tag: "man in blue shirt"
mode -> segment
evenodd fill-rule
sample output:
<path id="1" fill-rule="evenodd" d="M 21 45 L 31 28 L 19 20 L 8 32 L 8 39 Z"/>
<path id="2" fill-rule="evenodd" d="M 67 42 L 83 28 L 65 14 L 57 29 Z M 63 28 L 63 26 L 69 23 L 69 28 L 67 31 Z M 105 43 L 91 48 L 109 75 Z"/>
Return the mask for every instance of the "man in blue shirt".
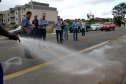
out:
<path id="1" fill-rule="evenodd" d="M 60 43 L 64 43 L 62 41 L 62 30 L 61 25 L 62 27 L 62 21 L 60 20 L 60 16 L 58 16 L 56 22 L 55 20 L 55 24 L 56 28 L 55 27 L 56 31 L 57 42 L 59 42 L 59 34 L 60 36 Z"/>
<path id="2" fill-rule="evenodd" d="M 31 16 L 32 14 L 29 10 L 26 14 L 26 17 L 24 17 L 21 23 L 21 33 L 23 37 L 30 37 L 31 29 L 31 27 L 35 28 L 36 27 L 32 24 L 31 24 L 29 20 L 31 19 Z"/>
<path id="3" fill-rule="evenodd" d="M 78 41 L 78 23 L 76 18 L 74 23 L 73 21 L 72 27 L 73 25 L 74 35 L 73 33 L 74 42 L 75 40 Z M 76 38 L 75 36 L 76 33 Z"/>
<path id="4" fill-rule="evenodd" d="M 46 26 L 48 26 L 48 22 L 46 18 L 45 20 L 46 14 L 44 12 L 42 15 L 42 18 L 38 20 L 39 27 L 37 28 L 39 28 L 38 33 L 39 31 L 39 38 L 43 38 L 44 42 L 46 39 Z"/>
<path id="5" fill-rule="evenodd" d="M 21 33 L 23 37 L 28 37 L 26 38 L 30 37 L 31 29 L 31 27 L 35 28 L 36 27 L 32 24 L 31 24 L 29 20 L 31 19 L 31 16 L 32 14 L 29 10 L 26 14 L 26 17 L 23 18 L 21 25 Z M 25 57 L 31 59 L 32 59 L 31 54 L 30 56 L 30 51 L 26 48 L 24 48 L 25 52 Z"/>
<path id="6" fill-rule="evenodd" d="M 32 24 L 34 24 L 35 28 L 33 30 L 34 33 L 33 34 L 34 38 L 38 38 L 38 22 L 37 15 L 34 15 L 34 21 L 33 19 Z"/>

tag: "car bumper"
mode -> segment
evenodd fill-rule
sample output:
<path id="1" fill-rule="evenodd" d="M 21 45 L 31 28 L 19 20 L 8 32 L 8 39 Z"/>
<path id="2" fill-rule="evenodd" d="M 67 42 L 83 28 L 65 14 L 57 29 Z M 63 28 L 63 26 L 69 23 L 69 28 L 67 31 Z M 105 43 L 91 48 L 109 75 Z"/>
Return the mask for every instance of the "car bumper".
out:
<path id="1" fill-rule="evenodd" d="M 109 29 L 111 28 L 102 28 L 100 29 L 105 30 Z"/>

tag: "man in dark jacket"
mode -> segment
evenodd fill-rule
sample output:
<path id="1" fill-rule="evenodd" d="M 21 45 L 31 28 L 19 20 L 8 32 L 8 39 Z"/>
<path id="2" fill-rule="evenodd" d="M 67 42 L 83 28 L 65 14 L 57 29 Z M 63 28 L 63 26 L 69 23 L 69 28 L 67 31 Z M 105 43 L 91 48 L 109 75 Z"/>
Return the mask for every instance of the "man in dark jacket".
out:
<path id="1" fill-rule="evenodd" d="M 63 37 L 64 28 L 64 24 L 63 19 L 61 19 L 62 25 L 61 24 L 62 32 L 62 42 L 64 40 Z"/>
<path id="2" fill-rule="evenodd" d="M 32 23 L 35 27 L 33 30 L 34 34 L 33 32 L 34 36 L 33 34 L 34 38 L 38 38 L 38 22 L 37 15 L 34 15 L 34 21 L 33 19 Z"/>
<path id="3" fill-rule="evenodd" d="M 20 40 L 18 36 L 10 33 L 6 30 L 4 29 L 0 26 L 0 35 L 2 35 L 10 38 L 11 39 L 18 41 L 17 40 L 20 42 Z M 0 62 L 0 84 L 3 84 L 3 70 Z"/>

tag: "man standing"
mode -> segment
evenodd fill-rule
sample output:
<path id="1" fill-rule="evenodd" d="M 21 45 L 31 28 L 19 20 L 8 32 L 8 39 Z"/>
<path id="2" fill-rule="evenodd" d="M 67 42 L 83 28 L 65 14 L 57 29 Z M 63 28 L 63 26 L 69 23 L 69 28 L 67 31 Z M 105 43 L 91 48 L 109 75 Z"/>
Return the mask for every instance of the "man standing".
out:
<path id="1" fill-rule="evenodd" d="M 26 38 L 30 37 L 31 29 L 31 27 L 35 28 L 36 27 L 32 24 L 31 24 L 29 20 L 31 19 L 31 16 L 32 14 L 29 10 L 26 14 L 26 17 L 23 18 L 21 25 L 21 31 L 22 29 L 21 33 L 23 37 L 28 37 Z M 29 50 L 25 48 L 25 54 L 26 58 L 32 59 L 31 54 L 30 56 Z"/>
<path id="2" fill-rule="evenodd" d="M 61 19 L 62 25 L 61 24 L 62 32 L 62 42 L 64 40 L 63 37 L 64 28 L 64 24 L 63 19 Z"/>
<path id="3" fill-rule="evenodd" d="M 17 40 L 15 41 L 19 40 L 20 43 L 20 40 L 18 36 L 10 33 L 6 30 L 0 26 L 0 35 L 1 35 L 11 38 L 9 39 Z M 3 70 L 0 62 L 0 84 L 3 84 Z"/>
<path id="4" fill-rule="evenodd" d="M 60 36 L 60 43 L 64 43 L 62 41 L 62 30 L 61 25 L 62 27 L 62 21 L 60 20 L 60 16 L 58 16 L 56 22 L 55 20 L 56 30 L 56 34 L 57 42 L 59 42 L 59 34 Z"/>
<path id="5" fill-rule="evenodd" d="M 42 15 L 42 18 L 38 20 L 39 28 L 39 38 L 43 38 L 44 41 L 46 41 L 46 26 L 48 26 L 48 22 L 46 18 L 45 20 L 46 14 L 44 12 Z"/>
<path id="6" fill-rule="evenodd" d="M 72 27 L 73 25 L 74 35 L 73 33 L 74 42 L 75 40 L 78 41 L 78 23 L 76 18 L 74 23 L 73 21 Z M 76 38 L 75 36 L 76 33 Z"/>
<path id="7" fill-rule="evenodd" d="M 26 14 L 26 17 L 23 18 L 21 25 L 21 33 L 23 37 L 30 37 L 31 29 L 31 27 L 35 28 L 36 27 L 32 24 L 31 24 L 29 20 L 31 19 L 31 16 L 32 14 L 29 10 Z"/>
<path id="8" fill-rule="evenodd" d="M 33 19 L 32 24 L 34 24 L 35 28 L 33 30 L 34 33 L 33 34 L 34 38 L 38 38 L 38 22 L 37 15 L 34 15 L 34 21 Z"/>

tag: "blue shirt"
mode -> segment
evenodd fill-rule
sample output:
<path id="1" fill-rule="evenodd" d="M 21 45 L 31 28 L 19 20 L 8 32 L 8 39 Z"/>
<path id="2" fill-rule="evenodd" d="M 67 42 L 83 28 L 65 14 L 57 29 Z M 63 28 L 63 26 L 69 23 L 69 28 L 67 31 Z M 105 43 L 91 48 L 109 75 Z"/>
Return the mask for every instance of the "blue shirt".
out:
<path id="1" fill-rule="evenodd" d="M 60 23 L 57 21 L 55 21 L 56 30 L 62 30 L 61 25 L 62 25 L 62 21 L 60 21 Z"/>
<path id="2" fill-rule="evenodd" d="M 1 23 L 0 26 L 1 28 Z"/>
<path id="3" fill-rule="evenodd" d="M 38 29 L 38 19 L 35 20 L 34 21 L 33 19 L 32 24 L 36 27 L 32 29 Z"/>
<path id="4" fill-rule="evenodd" d="M 42 29 L 46 29 L 46 26 L 48 26 L 48 22 L 46 18 L 45 20 L 42 18 L 38 20 L 39 27 L 38 28 Z"/>
<path id="5" fill-rule="evenodd" d="M 22 32 L 27 32 L 23 30 L 22 27 L 22 26 L 26 27 L 26 28 L 30 33 L 31 31 L 31 25 L 29 23 L 31 22 L 26 18 L 28 17 L 24 17 L 21 24 L 21 28 Z"/>
<path id="6" fill-rule="evenodd" d="M 75 29 L 78 28 L 78 22 L 75 23 L 75 22 L 73 22 L 72 26 L 76 26 L 76 27 L 73 27 L 73 29 Z M 77 25 L 77 26 L 76 25 Z"/>

